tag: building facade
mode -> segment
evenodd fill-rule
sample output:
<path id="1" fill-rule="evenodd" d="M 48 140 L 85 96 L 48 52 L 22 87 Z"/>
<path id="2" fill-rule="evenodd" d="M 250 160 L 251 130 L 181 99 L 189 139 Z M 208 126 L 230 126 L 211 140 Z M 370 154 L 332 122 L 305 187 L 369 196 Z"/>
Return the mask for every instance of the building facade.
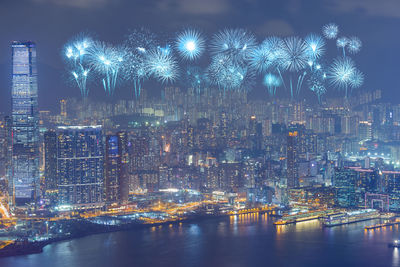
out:
<path id="1" fill-rule="evenodd" d="M 126 132 L 119 132 L 114 135 L 108 135 L 106 138 L 106 152 L 105 156 L 106 174 L 105 186 L 106 194 L 106 200 L 107 204 L 112 204 L 125 203 L 128 201 L 129 187 L 128 165 L 129 161 L 127 136 Z"/>
<path id="2" fill-rule="evenodd" d="M 289 132 L 289 133 L 287 137 L 287 188 L 293 188 L 298 186 L 298 176 L 297 155 L 297 146 L 296 142 L 298 133 L 297 131 Z"/>
<path id="3" fill-rule="evenodd" d="M 99 208 L 104 206 L 104 153 L 102 129 L 101 126 L 70 126 L 66 127 L 57 127 L 57 169 L 58 191 L 58 207 L 61 209 L 84 209 Z"/>
<path id="4" fill-rule="evenodd" d="M 57 175 L 57 141 L 56 132 L 53 130 L 49 130 L 44 133 L 44 182 L 45 180 L 44 187 L 44 191 L 47 192 L 56 190 L 58 186 Z"/>
<path id="5" fill-rule="evenodd" d="M 12 162 L 11 179 L 9 179 L 9 192 L 13 199 L 14 204 L 21 206 L 27 203 L 34 201 L 39 194 L 39 140 L 38 117 L 38 90 L 36 60 L 36 45 L 32 42 L 18 42 L 16 41 L 12 43 Z"/>

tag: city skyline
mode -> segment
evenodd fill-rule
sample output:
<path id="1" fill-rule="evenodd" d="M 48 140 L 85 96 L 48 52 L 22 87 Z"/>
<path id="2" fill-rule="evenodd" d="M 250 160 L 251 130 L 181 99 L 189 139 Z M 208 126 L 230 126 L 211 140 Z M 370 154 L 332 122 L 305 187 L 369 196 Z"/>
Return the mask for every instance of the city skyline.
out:
<path id="1" fill-rule="evenodd" d="M 176 2 L 171 1 L 163 5 L 157 2 L 147 4 L 140 7 L 156 15 L 160 21 L 143 18 L 140 22 L 135 21 L 136 15 L 132 21 L 122 22 L 116 18 L 115 23 L 117 30 L 110 31 L 108 27 L 102 27 L 95 18 L 89 16 L 80 23 L 73 21 L 66 23 L 55 21 L 55 25 L 48 30 L 54 33 L 47 36 L 61 36 L 56 38 L 51 38 L 41 35 L 35 37 L 33 28 L 30 34 L 22 32 L 20 28 L 11 35 L 3 35 L 2 49 L 7 50 L 10 40 L 31 39 L 39 43 L 39 72 L 48 79 L 39 80 L 40 89 L 39 93 L 52 98 L 51 104 L 39 101 L 39 105 L 52 110 L 56 110 L 56 104 L 63 94 L 70 96 L 78 96 L 79 92 L 73 89 L 65 83 L 66 78 L 63 74 L 63 66 L 59 50 L 65 42 L 75 34 L 84 31 L 92 32 L 101 39 L 114 43 L 120 43 L 129 29 L 145 26 L 156 32 L 176 32 L 188 27 L 203 29 L 208 38 L 219 28 L 228 28 L 243 27 L 255 33 L 258 39 L 262 40 L 264 36 L 272 34 L 284 36 L 293 35 L 305 36 L 307 32 L 318 32 L 325 23 L 336 22 L 338 18 L 343 23 L 338 23 L 346 35 L 358 35 L 365 45 L 357 60 L 366 76 L 366 83 L 362 90 L 383 90 L 385 99 L 393 100 L 392 96 L 397 94 L 392 84 L 396 81 L 394 56 L 388 53 L 396 53 L 396 39 L 391 38 L 390 32 L 397 19 L 389 7 L 396 7 L 396 1 L 389 1 L 391 5 L 375 8 L 374 3 L 361 3 L 357 1 L 351 1 L 346 4 L 337 4 L 330 0 L 325 3 L 296 1 L 278 4 L 274 3 L 263 8 L 257 8 L 260 3 L 251 0 L 247 3 L 230 5 L 225 1 L 216 1 L 209 9 L 201 7 L 193 8 L 193 4 Z M 111 3 L 104 1 L 75 2 L 69 5 L 63 5 L 56 1 L 27 1 L 20 9 L 31 8 L 40 12 L 50 11 L 44 14 L 45 17 L 54 12 L 61 14 L 65 9 L 78 15 L 88 13 L 89 7 L 97 6 L 90 13 L 111 18 L 103 12 L 109 7 L 116 12 L 121 11 L 121 2 Z M 10 58 L 4 53 L 0 58 L 2 87 L 7 87 L 9 69 L 8 64 Z M 167 19 L 163 14 L 173 12 L 180 23 L 174 23 L 174 27 L 161 21 Z M 118 98 L 131 98 L 129 86 L 124 86 L 117 94 Z M 154 94 L 158 93 L 161 87 L 157 84 L 149 83 L 145 86 Z M 257 86 L 252 94 L 254 97 L 261 96 L 265 97 L 262 86 Z M 17 9 L 20 4 L 10 0 L 4 4 L 12 10 Z M 249 20 L 238 11 L 243 9 L 256 14 Z M 32 22 L 39 27 L 44 23 L 42 19 L 32 18 Z M 6 90 L 2 90 L 2 99 L 10 98 Z M 4 113 L 8 106 L 6 101 L 1 106 Z M 366 64 L 372 56 L 375 64 Z M 369 31 L 368 23 L 377 30 Z M 213 21 L 218 22 L 219 27 L 212 25 Z M 304 22 L 301 27 L 296 21 Z M 223 17 L 229 13 L 229 20 Z M 387 66 L 384 72 L 380 66 Z M 381 42 L 390 38 L 389 43 Z M 351 19 L 357 23 L 347 23 Z M 271 12 L 278 9 L 278 13 Z M 261 9 L 266 11 L 261 14 Z"/>
<path id="2" fill-rule="evenodd" d="M 24 267 L 85 266 L 186 266 L 400 266 L 400 93 L 396 91 L 400 39 L 395 33 L 400 22 L 400 1 L 348 0 L 231 1 L 227 0 L 69 0 L 4 0 L 0 7 L 7 11 L 0 18 L 0 75 L 0 159 L 0 266 Z"/>

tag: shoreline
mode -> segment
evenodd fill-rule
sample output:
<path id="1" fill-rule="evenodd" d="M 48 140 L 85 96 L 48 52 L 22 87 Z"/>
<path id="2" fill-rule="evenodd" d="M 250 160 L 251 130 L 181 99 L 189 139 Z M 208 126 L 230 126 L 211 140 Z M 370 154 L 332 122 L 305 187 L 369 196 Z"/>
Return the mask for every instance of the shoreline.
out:
<path id="1" fill-rule="evenodd" d="M 26 252 L 18 250 L 10 251 L 9 254 L 2 254 L 0 249 L 0 258 L 19 256 L 35 254 L 38 254 L 43 252 L 44 247 L 59 242 L 82 238 L 93 235 L 127 231 L 136 229 L 140 229 L 163 226 L 164 225 L 174 225 L 182 223 L 191 223 L 214 219 L 236 216 L 232 214 L 221 214 L 217 215 L 197 215 L 192 217 L 179 219 L 179 220 L 151 223 L 146 223 L 132 222 L 120 225 L 105 225 L 97 224 L 88 220 L 79 219 L 66 221 L 68 223 L 76 226 L 75 233 L 65 234 L 62 236 L 56 237 L 41 241 L 31 241 L 29 242 L 34 250 L 27 250 Z M 251 212 L 254 213 L 258 213 L 263 214 L 268 212 Z"/>
<path id="2" fill-rule="evenodd" d="M 127 231 L 168 225 L 178 225 L 184 223 L 193 223 L 216 219 L 224 218 L 232 216 L 242 215 L 240 214 L 220 214 L 216 215 L 197 215 L 172 221 L 159 222 L 153 223 L 142 223 L 135 221 L 119 225 L 105 225 L 99 224 L 83 219 L 67 220 L 64 222 L 75 229 L 71 233 L 41 241 L 30 241 L 34 246 L 39 245 L 41 249 L 30 251 L 32 250 L 22 251 L 16 250 L 4 255 L 0 252 L 0 258 L 35 254 L 42 253 L 44 248 L 48 245 L 54 244 L 60 242 L 83 238 L 88 236 L 102 234 Z M 252 212 L 244 214 L 252 214 L 256 213 L 261 214 L 265 214 L 270 212 Z M 280 217 L 279 216 L 270 214 L 268 215 L 274 218 Z"/>

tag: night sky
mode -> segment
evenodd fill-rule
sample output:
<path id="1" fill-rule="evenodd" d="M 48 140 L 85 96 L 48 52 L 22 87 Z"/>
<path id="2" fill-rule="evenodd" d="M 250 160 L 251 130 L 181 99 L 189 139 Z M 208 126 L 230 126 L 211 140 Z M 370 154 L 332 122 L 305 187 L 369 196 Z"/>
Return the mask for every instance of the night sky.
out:
<path id="1" fill-rule="evenodd" d="M 116 44 L 121 43 L 128 29 L 144 26 L 157 33 L 169 34 L 173 37 L 174 32 L 190 26 L 203 30 L 209 39 L 218 29 L 236 27 L 247 28 L 255 33 L 260 41 L 267 35 L 275 34 L 280 36 L 297 35 L 304 37 L 309 32 L 320 33 L 323 25 L 332 21 L 338 24 L 343 35 L 348 36 L 357 35 L 363 42 L 363 50 L 353 58 L 366 76 L 363 90 L 383 89 L 385 99 L 397 102 L 400 95 L 398 83 L 400 75 L 399 71 L 400 47 L 400 0 L 293 0 L 289 1 L 251 0 L 230 1 L 226 0 L 0 0 L 0 111 L 10 113 L 11 83 L 11 52 L 10 43 L 14 40 L 31 40 L 37 42 L 39 81 L 39 108 L 57 110 L 59 99 L 68 96 L 79 96 L 79 89 L 68 86 L 63 76 L 64 66 L 61 56 L 61 49 L 67 40 L 82 31 L 93 32 L 97 38 Z M 120 88 L 116 97 L 131 98 L 131 92 L 126 88 Z M 101 88 L 91 88 L 90 97 L 100 97 L 105 94 Z M 145 88 L 151 85 L 145 84 Z"/>

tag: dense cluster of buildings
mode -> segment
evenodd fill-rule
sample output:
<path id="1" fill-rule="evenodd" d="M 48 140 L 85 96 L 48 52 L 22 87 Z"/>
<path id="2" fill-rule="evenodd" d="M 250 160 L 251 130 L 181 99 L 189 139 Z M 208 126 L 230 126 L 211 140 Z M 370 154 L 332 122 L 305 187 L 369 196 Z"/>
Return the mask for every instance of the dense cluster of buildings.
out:
<path id="1" fill-rule="evenodd" d="M 44 206 L 57 210 L 81 210 L 102 208 L 129 203 L 135 193 L 151 193 L 170 188 L 195 190 L 204 194 L 221 193 L 236 197 L 245 197 L 249 205 L 274 203 L 279 205 L 360 208 L 370 207 L 383 210 L 400 211 L 400 106 L 381 102 L 381 91 L 365 92 L 346 100 L 333 98 L 323 103 L 309 103 L 304 100 L 268 99 L 252 100 L 244 93 L 204 89 L 200 95 L 190 88 L 168 87 L 162 90 L 160 97 L 149 97 L 144 89 L 139 99 L 108 102 L 71 99 L 60 100 L 60 112 L 39 111 L 37 103 L 37 81 L 35 44 L 30 42 L 16 42 L 12 44 L 13 54 L 12 113 L 0 118 L 0 189 L 12 208 Z"/>

